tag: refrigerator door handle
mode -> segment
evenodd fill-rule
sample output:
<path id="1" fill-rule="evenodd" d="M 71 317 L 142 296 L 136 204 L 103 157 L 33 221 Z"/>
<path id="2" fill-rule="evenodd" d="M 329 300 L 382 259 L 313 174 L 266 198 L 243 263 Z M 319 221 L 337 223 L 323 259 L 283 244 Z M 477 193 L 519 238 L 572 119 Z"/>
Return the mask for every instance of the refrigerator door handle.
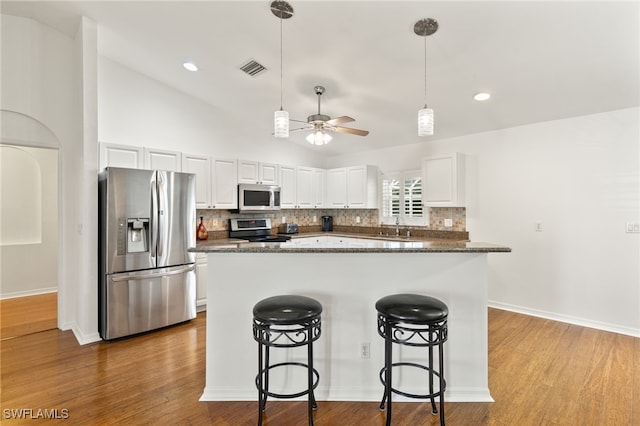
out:
<path id="1" fill-rule="evenodd" d="M 157 172 L 154 172 L 151 182 L 151 240 L 151 257 L 154 261 L 156 266 L 158 266 L 157 259 L 156 259 L 158 255 L 157 251 L 158 239 L 158 203 L 157 178 Z"/>
<path id="2" fill-rule="evenodd" d="M 187 267 L 179 269 L 166 272 L 162 272 L 150 274 L 146 274 L 141 278 L 147 279 L 154 278 L 158 278 L 186 273 L 186 272 L 190 272 L 195 270 L 195 266 L 187 266 Z M 135 275 L 127 275 L 125 276 L 112 277 L 111 280 L 113 282 L 117 282 L 135 280 Z"/>
<path id="3" fill-rule="evenodd" d="M 167 192 L 167 176 L 165 171 L 156 171 L 157 179 L 158 208 L 157 212 L 158 222 L 158 230 L 157 237 L 158 241 L 157 245 L 158 267 L 165 266 L 166 259 L 165 258 L 165 247 L 168 237 L 167 220 L 166 216 L 168 199 Z"/>

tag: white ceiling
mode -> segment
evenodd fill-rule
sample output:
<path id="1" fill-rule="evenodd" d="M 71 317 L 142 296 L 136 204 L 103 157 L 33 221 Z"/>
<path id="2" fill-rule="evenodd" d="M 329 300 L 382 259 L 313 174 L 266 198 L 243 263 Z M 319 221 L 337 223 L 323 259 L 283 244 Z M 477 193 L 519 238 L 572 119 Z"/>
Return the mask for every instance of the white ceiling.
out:
<path id="1" fill-rule="evenodd" d="M 290 1 L 296 14 L 283 22 L 284 106 L 292 118 L 303 120 L 318 109 L 313 86 L 326 86 L 321 112 L 334 117 L 347 114 L 357 120 L 345 126 L 369 130 L 369 136 L 336 135 L 330 145 L 314 148 L 304 141 L 305 132 L 293 132 L 288 141 L 324 154 L 333 155 L 458 136 L 526 124 L 637 106 L 640 98 L 640 10 L 638 1 L 493 1 Z M 123 1 L 19 2 L 1 1 L 2 13 L 31 17 L 73 36 L 77 28 L 77 16 L 84 15 L 97 22 L 100 54 L 208 103 L 238 115 L 256 140 L 271 138 L 273 113 L 280 105 L 280 21 L 270 11 L 270 1 Z M 423 18 L 435 18 L 440 24 L 438 32 L 427 38 L 427 102 L 435 112 L 435 136 L 424 138 L 417 137 L 417 112 L 424 104 L 424 39 L 413 33 L 413 24 Z M 247 59 L 255 59 L 269 69 L 261 75 L 250 78 L 238 69 Z M 471 98 L 478 91 L 491 91 L 493 98 L 482 104 Z M 180 66 L 187 59 L 201 67 L 197 73 L 190 73 Z"/>

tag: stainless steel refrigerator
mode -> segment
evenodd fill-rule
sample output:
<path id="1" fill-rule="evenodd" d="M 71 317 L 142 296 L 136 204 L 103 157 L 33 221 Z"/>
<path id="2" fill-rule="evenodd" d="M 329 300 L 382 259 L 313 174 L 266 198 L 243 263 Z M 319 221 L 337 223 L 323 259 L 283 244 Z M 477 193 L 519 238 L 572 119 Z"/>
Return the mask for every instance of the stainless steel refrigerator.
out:
<path id="1" fill-rule="evenodd" d="M 195 245 L 196 216 L 195 197 L 195 174 L 109 167 L 99 174 L 99 330 L 101 338 L 108 340 L 143 332 L 193 319 L 196 315 L 196 289 L 195 256 L 187 250 Z"/>

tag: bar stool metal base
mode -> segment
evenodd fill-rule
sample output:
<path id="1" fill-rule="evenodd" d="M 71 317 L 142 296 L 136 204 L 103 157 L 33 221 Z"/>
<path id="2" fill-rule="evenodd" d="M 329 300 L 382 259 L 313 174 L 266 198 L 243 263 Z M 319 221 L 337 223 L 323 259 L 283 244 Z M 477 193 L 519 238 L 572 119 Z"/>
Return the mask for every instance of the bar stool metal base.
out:
<path id="1" fill-rule="evenodd" d="M 447 338 L 447 323 L 448 309 L 441 301 L 427 296 L 403 294 L 381 298 L 376 305 L 378 312 L 378 334 L 385 339 L 385 365 L 380 371 L 380 380 L 384 387 L 384 392 L 380 406 L 381 410 L 387 409 L 386 425 L 390 426 L 392 417 L 392 392 L 409 398 L 430 399 L 433 415 L 440 414 L 440 425 L 445 426 L 444 405 L 444 393 L 446 389 L 446 382 L 444 378 L 444 354 L 443 345 Z M 398 368 L 406 367 L 422 369 L 428 373 L 428 393 L 420 394 L 405 392 L 392 386 L 393 367 Z M 413 362 L 392 362 L 392 343 L 402 345 L 428 348 L 428 365 L 424 365 Z M 434 347 L 438 348 L 438 368 L 434 369 Z M 438 388 L 434 389 L 434 379 L 438 380 Z M 439 410 L 436 406 L 435 398 L 439 398 Z"/>
<path id="2" fill-rule="evenodd" d="M 253 329 L 254 339 L 258 344 L 258 373 L 255 379 L 256 387 L 258 391 L 258 426 L 262 425 L 263 413 L 266 409 L 267 397 L 282 398 L 294 398 L 308 394 L 308 425 L 313 426 L 313 417 L 312 413 L 317 407 L 314 391 L 319 382 L 319 374 L 313 365 L 313 342 L 320 338 L 321 328 L 321 318 L 322 306 L 316 300 L 303 296 L 285 295 L 272 297 L 258 302 L 254 307 Z M 276 393 L 269 390 L 269 376 L 271 370 L 290 366 L 305 368 L 307 375 L 307 388 L 299 392 L 285 393 Z M 299 362 L 282 362 L 270 365 L 270 348 L 291 348 L 307 346 L 307 363 Z"/>

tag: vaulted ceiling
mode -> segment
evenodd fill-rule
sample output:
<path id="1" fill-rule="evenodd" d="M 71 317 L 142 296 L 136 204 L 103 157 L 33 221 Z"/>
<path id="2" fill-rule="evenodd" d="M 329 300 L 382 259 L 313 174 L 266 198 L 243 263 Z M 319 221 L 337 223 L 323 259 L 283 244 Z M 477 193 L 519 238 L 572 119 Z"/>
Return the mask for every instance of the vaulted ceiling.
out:
<path id="1" fill-rule="evenodd" d="M 357 120 L 344 126 L 370 130 L 369 136 L 336 135 L 329 145 L 314 148 L 303 139 L 307 132 L 293 132 L 283 144 L 297 144 L 331 155 L 434 140 L 640 105 L 640 9 L 638 1 L 291 1 L 295 16 L 283 22 L 283 107 L 296 119 L 305 121 L 307 116 L 318 112 L 314 85 L 324 85 L 322 112 L 333 117 L 347 115 Z M 236 114 L 258 140 L 271 137 L 273 114 L 280 106 L 280 20 L 271 13 L 268 1 L 135 1 L 1 2 L 2 13 L 30 17 L 74 36 L 80 16 L 86 16 L 98 23 L 98 53 L 214 106 Z M 440 29 L 427 39 L 427 103 L 435 112 L 435 135 L 424 138 L 417 137 L 417 111 L 424 105 L 424 39 L 413 33 L 414 23 L 423 18 L 437 19 Z M 252 58 L 268 69 L 254 78 L 243 73 L 239 67 Z M 483 103 L 472 100 L 475 93 L 483 91 L 490 92 L 493 98 Z M 188 59 L 200 67 L 196 74 L 185 70 L 181 64 Z"/>

